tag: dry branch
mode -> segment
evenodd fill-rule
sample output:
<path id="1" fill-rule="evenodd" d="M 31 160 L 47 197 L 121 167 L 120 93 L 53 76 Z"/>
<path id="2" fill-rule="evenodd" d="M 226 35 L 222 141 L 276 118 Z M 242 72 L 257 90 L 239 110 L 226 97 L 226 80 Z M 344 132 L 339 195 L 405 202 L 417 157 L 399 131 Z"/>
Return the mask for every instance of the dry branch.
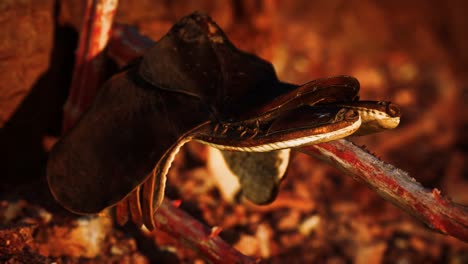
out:
<path id="1" fill-rule="evenodd" d="M 350 142 L 342 139 L 336 141 L 303 147 L 299 150 L 305 153 L 326 161 L 350 175 L 355 179 L 366 184 L 384 198 L 411 214 L 434 230 L 449 235 L 456 237 L 464 241 L 468 241 L 468 208 L 457 204 L 446 198 L 441 195 L 439 190 L 435 189 L 431 190 L 426 189 L 406 172 L 382 161 L 366 151 Z"/>
<path id="2" fill-rule="evenodd" d="M 118 2 L 117 0 L 88 0 L 87 2 L 85 15 L 79 38 L 78 47 L 75 56 L 75 64 L 69 96 L 64 107 L 64 121 L 63 130 L 66 131 L 73 126 L 75 122 L 92 101 L 97 89 L 102 82 L 103 64 L 104 57 L 103 50 L 106 48 L 114 16 Z"/>
<path id="3" fill-rule="evenodd" d="M 218 235 L 221 230 L 214 227 L 210 229 L 188 214 L 172 205 L 168 200 L 164 200 L 160 207 L 155 214 L 155 220 L 157 228 L 169 234 L 174 237 L 180 242 L 187 244 L 212 263 L 257 263 L 253 258 L 244 255 L 239 252 L 221 239 Z"/>

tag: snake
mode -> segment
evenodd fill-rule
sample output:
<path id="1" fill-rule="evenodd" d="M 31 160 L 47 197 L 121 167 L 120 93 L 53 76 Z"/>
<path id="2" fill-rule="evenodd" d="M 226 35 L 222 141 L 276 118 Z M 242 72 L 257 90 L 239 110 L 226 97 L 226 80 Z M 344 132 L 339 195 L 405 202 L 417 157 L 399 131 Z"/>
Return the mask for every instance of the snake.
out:
<path id="1" fill-rule="evenodd" d="M 172 27 L 169 32 L 142 56 L 106 81 L 99 90 L 91 106 L 82 116 L 75 126 L 56 143 L 49 154 L 47 166 L 47 179 L 52 196 L 66 209 L 76 214 L 96 214 L 109 207 L 116 206 L 117 223 L 124 224 L 130 219 L 140 226 L 144 225 L 151 230 L 155 228 L 154 213 L 163 201 L 167 175 L 172 162 L 182 146 L 190 141 L 196 141 L 221 150 L 226 163 L 239 178 L 243 195 L 256 204 L 267 204 L 275 198 L 289 162 L 290 150 L 306 145 L 322 143 L 354 135 L 364 135 L 395 128 L 401 119 L 398 105 L 384 101 L 364 101 L 359 98 L 360 85 L 356 78 L 344 75 L 319 79 L 300 85 L 279 81 L 271 63 L 235 47 L 220 28 L 208 15 L 194 13 L 183 18 Z"/>

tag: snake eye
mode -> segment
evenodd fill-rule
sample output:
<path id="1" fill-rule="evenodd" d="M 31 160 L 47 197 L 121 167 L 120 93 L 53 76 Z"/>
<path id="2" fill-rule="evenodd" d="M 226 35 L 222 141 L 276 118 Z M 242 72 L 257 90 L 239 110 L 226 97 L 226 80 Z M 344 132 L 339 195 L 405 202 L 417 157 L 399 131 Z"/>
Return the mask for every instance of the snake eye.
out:
<path id="1" fill-rule="evenodd" d="M 401 114 L 399 106 L 395 104 L 391 103 L 390 102 L 387 106 L 386 110 L 387 114 L 388 114 L 392 117 L 400 117 Z"/>

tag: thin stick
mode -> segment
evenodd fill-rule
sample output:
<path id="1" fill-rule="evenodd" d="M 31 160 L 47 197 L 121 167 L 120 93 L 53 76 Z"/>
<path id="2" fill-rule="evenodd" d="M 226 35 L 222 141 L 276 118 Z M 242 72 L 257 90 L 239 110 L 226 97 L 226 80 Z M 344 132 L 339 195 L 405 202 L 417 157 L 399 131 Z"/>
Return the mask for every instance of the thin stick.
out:
<path id="1" fill-rule="evenodd" d="M 118 4 L 118 0 L 88 0 L 82 27 L 80 34 L 78 46 L 75 57 L 75 64 L 69 96 L 64 106 L 64 118 L 63 131 L 66 131 L 73 126 L 78 117 L 86 110 L 95 94 L 102 81 L 103 65 L 102 66 L 104 57 L 102 53 L 106 46 L 108 41 L 114 15 Z"/>
<path id="2" fill-rule="evenodd" d="M 179 241 L 184 242 L 193 248 L 212 263 L 257 263 L 253 258 L 244 255 L 239 252 L 223 241 L 218 235 L 217 229 L 215 228 L 210 229 L 183 211 L 175 207 L 166 199 L 165 199 L 155 214 L 155 220 L 157 228 L 173 236 Z"/>
<path id="3" fill-rule="evenodd" d="M 373 190 L 386 199 L 414 216 L 434 230 L 449 235 L 456 237 L 461 240 L 468 241 L 468 208 L 457 204 L 446 198 L 441 195 L 439 190 L 435 189 L 431 190 L 426 189 L 406 172 L 395 167 L 380 160 L 371 154 L 349 141 L 343 139 L 336 141 L 303 147 L 299 151 L 326 161 L 338 168 L 355 179 L 366 184 Z"/>

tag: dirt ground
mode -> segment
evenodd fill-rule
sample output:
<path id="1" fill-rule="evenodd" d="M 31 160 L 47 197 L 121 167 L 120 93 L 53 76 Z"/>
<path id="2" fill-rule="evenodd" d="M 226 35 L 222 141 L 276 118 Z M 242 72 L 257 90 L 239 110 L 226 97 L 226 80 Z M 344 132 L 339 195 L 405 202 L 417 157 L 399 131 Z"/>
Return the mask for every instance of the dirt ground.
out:
<path id="1" fill-rule="evenodd" d="M 153 39 L 158 40 L 179 18 L 196 10 L 207 12 L 222 27 L 235 45 L 272 62 L 281 80 L 298 84 L 322 77 L 345 74 L 354 76 L 361 82 L 361 99 L 388 100 L 401 105 L 403 117 L 400 126 L 395 130 L 375 135 L 349 139 L 364 146 L 383 160 L 405 171 L 428 188 L 436 187 L 457 203 L 468 205 L 468 109 L 468 36 L 466 32 L 468 21 L 464 12 L 468 7 L 463 1 L 345 1 L 276 1 L 272 0 L 240 1 L 121 1 L 116 16 L 116 22 L 131 24 Z M 60 135 L 62 108 L 70 86 L 74 50 L 84 9 L 83 1 L 73 0 L 65 1 L 11 1 L 0 3 L 0 18 L 4 26 L 0 36 L 0 238 L 0 263 L 205 263 L 200 255 L 161 231 L 145 232 L 130 226 L 118 227 L 109 216 L 77 218 L 60 207 L 50 195 L 45 178 L 45 166 L 51 143 Z M 418 221 L 350 177 L 320 161 L 300 153 L 295 153 L 277 199 L 268 206 L 257 206 L 231 195 L 216 182 L 226 173 L 213 165 L 213 152 L 199 143 L 189 143 L 179 153 L 169 173 L 167 197 L 181 201 L 181 208 L 209 226 L 222 227 L 221 238 L 243 253 L 266 263 L 468 263 L 468 244 L 451 237 L 435 233 Z M 108 66 L 110 73 L 116 67 Z"/>

